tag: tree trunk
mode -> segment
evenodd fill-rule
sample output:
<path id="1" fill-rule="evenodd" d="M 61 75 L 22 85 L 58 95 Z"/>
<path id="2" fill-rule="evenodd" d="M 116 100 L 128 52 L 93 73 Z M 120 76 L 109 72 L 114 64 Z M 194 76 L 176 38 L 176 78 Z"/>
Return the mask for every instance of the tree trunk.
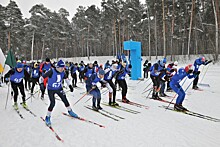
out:
<path id="1" fill-rule="evenodd" d="M 158 50 L 158 46 L 157 41 L 158 40 L 157 37 L 157 11 L 155 11 L 155 46 L 156 58 L 157 60 L 158 53 L 157 55 Z M 150 55 L 150 59 L 151 61 L 151 57 Z"/>
<path id="2" fill-rule="evenodd" d="M 190 25 L 189 32 L 188 45 L 188 56 L 190 60 L 190 49 L 191 35 L 192 30 L 193 16 L 194 10 L 195 0 L 192 0 L 192 5 L 191 12 Z"/>
<path id="3" fill-rule="evenodd" d="M 173 41 L 174 27 L 175 13 L 174 14 L 175 10 L 175 0 L 173 0 L 173 8 L 172 17 L 171 30 L 171 61 L 173 61 Z"/>
<path id="4" fill-rule="evenodd" d="M 148 4 L 147 8 L 148 22 L 148 42 L 149 40 L 148 45 L 149 56 L 151 59 L 151 33 L 150 28 L 151 30 L 150 21 L 150 16 L 149 12 L 150 14 L 149 10 L 148 6 L 149 6 Z"/>
<path id="5" fill-rule="evenodd" d="M 216 44 L 215 57 L 215 61 L 218 61 L 218 23 L 217 12 L 214 0 L 212 0 L 214 14 L 215 20 L 216 35 L 215 40 L 216 38 Z"/>
<path id="6" fill-rule="evenodd" d="M 42 52 L 41 57 L 41 61 L 43 61 L 44 51 L 45 41 L 43 40 Z"/>
<path id="7" fill-rule="evenodd" d="M 163 56 L 166 57 L 166 42 L 165 29 L 166 29 L 165 22 L 165 15 L 164 4 L 164 0 L 162 0 L 162 4 L 163 16 Z"/>

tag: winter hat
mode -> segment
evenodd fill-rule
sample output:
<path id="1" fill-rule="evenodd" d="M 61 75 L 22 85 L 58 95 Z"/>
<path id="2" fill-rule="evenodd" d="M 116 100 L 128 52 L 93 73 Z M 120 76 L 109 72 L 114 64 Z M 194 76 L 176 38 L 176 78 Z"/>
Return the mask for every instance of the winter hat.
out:
<path id="1" fill-rule="evenodd" d="M 38 67 L 38 63 L 35 63 L 34 66 L 36 69 Z"/>
<path id="2" fill-rule="evenodd" d="M 106 72 L 102 69 L 100 69 L 98 73 L 100 74 L 98 75 L 104 75 L 105 73 Z"/>
<path id="3" fill-rule="evenodd" d="M 130 64 L 129 63 L 128 68 L 132 68 L 132 65 Z"/>
<path id="4" fill-rule="evenodd" d="M 200 60 L 203 62 L 205 62 L 205 57 L 203 56 L 204 57 L 200 57 Z"/>
<path id="5" fill-rule="evenodd" d="M 56 66 L 57 67 L 59 68 L 60 67 L 64 68 L 65 67 L 65 63 L 61 60 L 59 60 Z"/>
<path id="6" fill-rule="evenodd" d="M 175 61 L 174 64 L 176 67 L 178 65 L 178 61 Z"/>
<path id="7" fill-rule="evenodd" d="M 23 64 L 21 62 L 17 62 L 16 68 L 23 68 Z"/>
<path id="8" fill-rule="evenodd" d="M 94 61 L 94 64 L 97 64 L 97 61 Z"/>
<path id="9" fill-rule="evenodd" d="M 50 62 L 50 59 L 47 57 L 45 61 L 48 62 Z"/>

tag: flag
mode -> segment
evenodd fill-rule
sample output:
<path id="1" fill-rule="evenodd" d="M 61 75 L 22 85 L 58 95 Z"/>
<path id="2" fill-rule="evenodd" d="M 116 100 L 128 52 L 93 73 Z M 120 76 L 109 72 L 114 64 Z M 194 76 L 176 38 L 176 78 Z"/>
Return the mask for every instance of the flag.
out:
<path id="1" fill-rule="evenodd" d="M 12 68 L 16 66 L 16 61 L 14 56 L 12 52 L 10 51 L 12 50 L 10 50 L 7 55 L 7 57 L 5 63 L 6 64 L 10 66 Z"/>
<path id="2" fill-rule="evenodd" d="M 0 72 L 1 74 L 4 70 L 4 69 L 1 63 L 0 64 Z"/>

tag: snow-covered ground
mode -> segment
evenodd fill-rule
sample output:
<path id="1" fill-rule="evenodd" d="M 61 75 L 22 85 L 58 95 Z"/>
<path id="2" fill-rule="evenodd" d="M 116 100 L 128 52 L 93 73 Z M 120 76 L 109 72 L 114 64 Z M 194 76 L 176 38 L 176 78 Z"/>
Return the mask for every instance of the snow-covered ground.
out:
<path id="1" fill-rule="evenodd" d="M 151 80 L 137 81 L 132 81 L 127 78 L 128 88 L 127 98 L 132 101 L 149 106 L 149 109 L 141 108 L 120 103 L 122 106 L 142 112 L 138 114 L 133 114 L 101 105 L 104 109 L 125 118 L 124 120 L 115 121 L 85 108 L 84 105 L 91 105 L 91 100 L 87 101 L 91 96 L 85 97 L 72 108 L 79 116 L 103 125 L 107 128 L 103 128 L 78 120 L 69 118 L 61 114 L 67 110 L 61 101 L 56 100 L 56 105 L 52 114 L 52 125 L 56 132 L 65 142 L 58 141 L 52 131 L 47 128 L 40 117 L 45 117 L 47 110 L 48 98 L 47 94 L 43 102 L 36 93 L 35 98 L 27 100 L 28 107 L 38 116 L 34 117 L 20 106 L 20 111 L 25 118 L 23 121 L 12 107 L 13 101 L 9 95 L 7 108 L 5 111 L 5 106 L 8 89 L 6 85 L 0 88 L 0 147 L 35 147 L 39 146 L 48 147 L 105 147 L 135 147 L 196 147 L 219 147 L 220 143 L 220 122 L 215 122 L 167 110 L 158 106 L 169 105 L 166 103 L 145 98 L 148 93 L 142 93 Z M 219 86 L 220 78 L 219 74 L 220 70 L 220 66 L 211 64 L 209 66 L 201 67 L 200 80 L 208 70 L 202 82 L 211 86 L 209 87 L 201 87 L 204 91 L 195 91 L 189 88 L 183 105 L 193 111 L 213 117 L 220 118 L 219 96 L 220 92 Z M 76 89 L 73 93 L 67 92 L 66 94 L 72 106 L 85 92 L 84 84 L 78 82 L 78 86 L 82 89 Z M 102 102 L 108 102 L 108 94 L 102 94 Z M 192 80 L 188 79 L 183 86 L 185 90 Z M 121 99 L 121 91 L 117 91 L 117 99 Z M 184 66 L 190 62 L 184 61 L 179 67 Z M 104 63 L 105 58 L 97 61 Z M 174 97 L 175 93 L 166 93 Z M 172 98 L 163 98 L 171 102 Z M 30 95 L 26 91 L 27 98 Z M 22 100 L 19 94 L 19 102 Z M 80 62 L 79 58 L 76 62 Z M 105 91 L 106 89 L 101 90 Z"/>

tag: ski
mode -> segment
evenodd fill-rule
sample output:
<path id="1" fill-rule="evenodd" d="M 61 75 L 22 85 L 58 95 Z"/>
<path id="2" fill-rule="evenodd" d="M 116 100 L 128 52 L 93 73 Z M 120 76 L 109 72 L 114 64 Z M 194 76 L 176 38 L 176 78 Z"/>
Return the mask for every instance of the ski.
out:
<path id="1" fill-rule="evenodd" d="M 208 84 L 199 83 L 198 85 L 200 86 L 209 87 L 211 86 Z"/>
<path id="2" fill-rule="evenodd" d="M 103 112 L 99 111 L 97 111 L 91 108 L 93 107 L 90 106 L 83 106 L 90 110 L 94 110 L 93 111 L 101 114 L 102 115 L 112 119 L 116 121 L 120 121 L 119 120 Z"/>
<path id="3" fill-rule="evenodd" d="M 176 103 L 172 102 L 162 99 L 154 99 L 150 97 L 148 97 L 148 98 L 153 100 L 162 102 L 167 103 L 174 104 Z"/>
<path id="4" fill-rule="evenodd" d="M 69 117 L 73 119 L 77 119 L 82 121 L 96 125 L 100 127 L 101 127 L 105 128 L 106 127 L 102 125 L 92 121 L 85 119 L 81 117 L 75 118 L 66 113 L 61 113 L 64 115 Z"/>
<path id="5" fill-rule="evenodd" d="M 130 101 L 130 102 L 124 104 L 129 104 L 134 106 L 142 108 L 149 109 L 149 106 L 144 105 L 139 103 L 133 102 Z M 123 100 L 117 99 L 117 101 L 124 103 L 124 102 L 121 101 Z"/>
<path id="6" fill-rule="evenodd" d="M 23 108 L 35 117 L 38 116 L 32 112 L 29 108 L 24 108 L 23 106 Z M 20 103 L 21 105 L 23 104 L 21 103 Z"/>
<path id="7" fill-rule="evenodd" d="M 215 122 L 220 122 L 220 119 L 219 119 L 205 115 L 191 111 L 187 110 L 189 111 L 178 111 L 173 109 L 175 108 L 172 108 L 168 107 L 168 108 L 164 106 L 158 106 L 164 108 L 167 110 L 170 110 L 176 112 L 182 113 L 188 115 L 196 117 L 207 120 Z"/>
<path id="8" fill-rule="evenodd" d="M 14 109 L 20 117 L 22 119 L 24 119 L 23 115 L 22 115 L 18 109 Z"/>
<path id="9" fill-rule="evenodd" d="M 55 136 L 59 141 L 64 142 L 64 140 L 59 137 L 59 136 L 55 131 L 52 126 L 47 126 L 55 135 Z M 45 119 L 43 117 L 39 117 L 44 121 L 45 123 Z"/>
<path id="10" fill-rule="evenodd" d="M 133 114 L 137 114 L 141 112 L 131 109 L 121 106 L 112 106 L 106 103 L 102 103 L 103 105 L 111 107 L 122 111 L 128 112 Z"/>
<path id="11" fill-rule="evenodd" d="M 116 117 L 122 119 L 126 119 L 122 117 L 112 113 L 103 109 L 99 111 L 102 111 L 108 114 Z"/>

